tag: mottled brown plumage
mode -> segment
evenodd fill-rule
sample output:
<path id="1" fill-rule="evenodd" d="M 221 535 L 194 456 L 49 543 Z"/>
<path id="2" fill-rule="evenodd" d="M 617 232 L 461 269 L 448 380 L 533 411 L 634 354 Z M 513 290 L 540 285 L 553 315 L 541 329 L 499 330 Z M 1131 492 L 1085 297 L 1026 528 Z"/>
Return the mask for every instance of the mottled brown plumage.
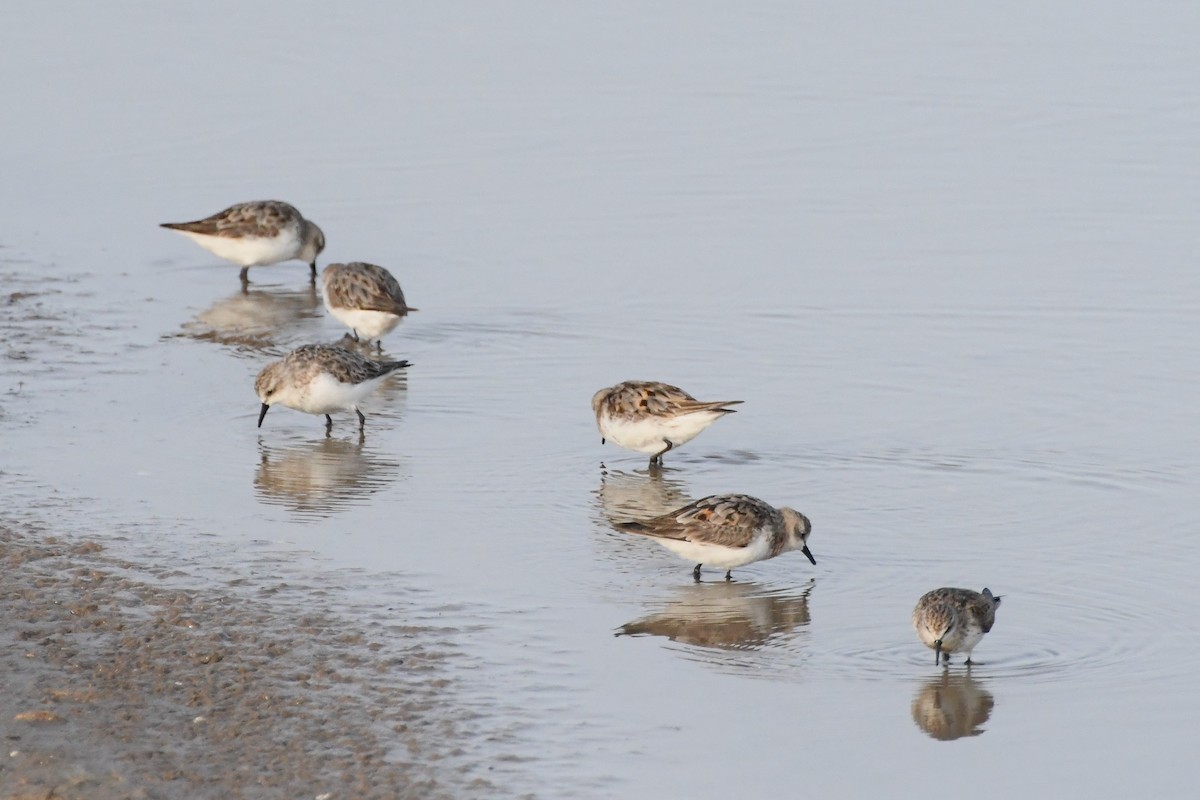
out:
<path id="1" fill-rule="evenodd" d="M 743 401 L 699 401 L 678 387 L 656 381 L 626 381 L 596 392 L 591 400 L 603 444 L 607 439 L 632 451 L 651 454 L 650 465 L 662 464 L 662 455 L 688 442 L 721 417 L 735 411 L 729 407 Z"/>
<path id="2" fill-rule="evenodd" d="M 261 392 L 271 384 L 274 378 L 285 376 L 287 380 L 306 383 L 321 373 L 327 373 L 340 383 L 357 384 L 385 375 L 397 369 L 409 366 L 407 361 L 382 362 L 363 357 L 356 353 L 334 345 L 308 344 L 299 347 L 287 354 L 285 358 L 264 368 L 256 381 L 256 391 Z"/>
<path id="3" fill-rule="evenodd" d="M 995 619 L 995 612 L 1001 599 L 986 588 L 981 592 L 965 589 L 945 587 L 928 592 L 920 598 L 912 614 L 912 623 L 922 641 L 935 651 L 935 663 L 949 663 L 949 654 L 956 652 L 967 652 L 967 664 L 971 664 L 971 653 L 982 637 L 992 629 Z"/>
<path id="4" fill-rule="evenodd" d="M 242 266 L 241 278 L 247 281 L 249 266 L 267 265 L 295 259 L 309 262 L 312 276 L 316 277 L 316 259 L 325 247 L 324 234 L 316 224 L 304 218 L 296 208 L 282 201 L 264 200 L 236 204 L 206 218 L 189 222 L 161 223 L 162 227 L 180 232 L 214 254 Z"/>
<path id="5" fill-rule="evenodd" d="M 180 223 L 163 223 L 161 227 L 213 236 L 232 237 L 273 237 L 286 227 L 294 224 L 303 217 L 295 207 L 282 201 L 267 200 L 238 203 L 203 219 Z"/>
<path id="6" fill-rule="evenodd" d="M 377 341 L 378 350 L 382 351 L 382 336 L 394 329 L 409 312 L 417 310 L 408 306 L 398 282 L 390 272 L 383 267 L 363 262 L 354 262 L 346 264 L 332 264 L 326 267 L 322 275 L 324 302 L 329 313 L 352 330 L 354 340 Z"/>
<path id="7" fill-rule="evenodd" d="M 330 309 L 345 309 L 381 312 L 401 316 L 417 309 L 408 306 L 399 283 L 393 275 L 383 267 L 363 262 L 353 262 L 346 264 L 338 263 L 327 266 L 322 272 L 327 304 Z"/>
<path id="8" fill-rule="evenodd" d="M 260 428 L 270 405 L 281 404 L 309 414 L 325 414 L 328 428 L 333 424 L 329 414 L 334 411 L 353 410 L 358 414 L 361 430 L 365 423 L 365 418 L 357 404 L 374 389 L 380 379 L 396 370 L 410 366 L 408 361 L 374 361 L 337 346 L 310 344 L 295 349 L 282 360 L 269 364 L 260 371 L 255 383 L 255 390 L 262 404 L 258 421 Z"/>
<path id="9" fill-rule="evenodd" d="M 656 381 L 627 381 L 595 393 L 592 401 L 593 409 L 598 418 L 603 414 L 627 418 L 647 416 L 660 417 L 673 417 L 697 411 L 716 411 L 732 414 L 734 410 L 724 407 L 744 402 L 739 400 L 723 401 L 699 401 L 679 387 Z"/>
<path id="10" fill-rule="evenodd" d="M 787 551 L 800 549 L 814 565 L 815 560 L 806 543 L 811 531 L 811 523 L 804 515 L 788 507 L 775 508 L 757 498 L 742 494 L 727 494 L 705 497 L 677 510 L 648 520 L 621 523 L 616 526 L 625 531 L 652 537 L 681 556 L 698 562 L 693 574 L 698 579 L 703 562 L 726 568 L 728 580 L 731 568 L 775 557 Z"/>

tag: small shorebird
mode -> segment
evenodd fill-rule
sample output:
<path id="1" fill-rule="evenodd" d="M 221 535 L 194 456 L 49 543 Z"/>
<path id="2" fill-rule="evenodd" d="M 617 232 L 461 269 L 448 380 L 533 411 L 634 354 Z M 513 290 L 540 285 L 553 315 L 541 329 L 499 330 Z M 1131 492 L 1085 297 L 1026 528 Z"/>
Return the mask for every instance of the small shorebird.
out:
<path id="1" fill-rule="evenodd" d="M 957 588 L 940 588 L 929 592 L 922 596 L 914 609 L 912 617 L 913 626 L 924 644 L 935 650 L 935 664 L 950 662 L 949 654 L 957 652 L 967 652 L 966 664 L 971 665 L 971 654 L 984 635 L 992 629 L 995 618 L 995 611 L 1001 600 L 1001 596 L 994 596 L 987 587 L 981 592 Z"/>
<path id="2" fill-rule="evenodd" d="M 162 223 L 161 227 L 177 231 L 219 257 L 241 265 L 240 279 L 247 283 L 249 267 L 273 264 L 294 259 L 309 262 L 313 280 L 316 276 L 316 259 L 325 247 L 325 236 L 316 224 L 304 218 L 296 208 L 282 201 L 267 200 L 239 203 L 201 220 L 179 223 Z"/>
<path id="3" fill-rule="evenodd" d="M 697 563 L 693 571 L 693 578 L 699 582 L 702 564 L 707 564 L 726 569 L 725 580 L 732 580 L 731 569 L 770 558 L 798 549 L 815 565 L 816 561 L 807 545 L 812 523 L 804 515 L 788 507 L 774 508 L 762 500 L 743 494 L 726 494 L 705 497 L 679 509 L 648 520 L 619 523 L 616 527 L 622 530 L 651 537 L 683 558 Z"/>
<path id="4" fill-rule="evenodd" d="M 699 401 L 677 387 L 659 382 L 627 381 L 596 392 L 592 399 L 592 405 L 602 437 L 602 444 L 609 439 L 619 446 L 638 452 L 651 454 L 650 466 L 661 465 L 663 454 L 690 441 L 720 417 L 736 411 L 727 407 L 744 402 L 739 400 L 712 402 Z"/>
<path id="5" fill-rule="evenodd" d="M 325 414 L 327 434 L 332 428 L 331 411 L 353 410 L 358 415 L 361 432 L 365 425 L 365 418 L 357 405 L 377 387 L 384 377 L 396 370 L 410 366 L 408 361 L 376 362 L 337 346 L 310 344 L 295 349 L 284 358 L 263 368 L 256 379 L 255 390 L 262 404 L 258 420 L 259 428 L 271 405 L 279 404 L 310 414 Z"/>
<path id="6" fill-rule="evenodd" d="M 408 312 L 419 310 L 407 305 L 399 283 L 387 269 L 364 262 L 329 264 L 322 273 L 324 305 L 332 315 L 352 330 L 356 342 L 360 336 L 368 341 L 378 340 L 380 352 L 382 348 L 381 337 L 395 328 Z"/>

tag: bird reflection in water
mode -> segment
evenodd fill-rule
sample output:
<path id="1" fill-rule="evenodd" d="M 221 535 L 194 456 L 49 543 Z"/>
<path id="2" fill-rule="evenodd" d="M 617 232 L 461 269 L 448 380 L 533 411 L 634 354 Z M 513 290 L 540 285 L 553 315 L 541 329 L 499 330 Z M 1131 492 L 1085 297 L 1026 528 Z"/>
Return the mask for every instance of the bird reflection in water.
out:
<path id="1" fill-rule="evenodd" d="M 321 300 L 315 286 L 311 284 L 299 290 L 289 290 L 262 288 L 252 289 L 244 284 L 241 291 L 220 300 L 183 325 L 183 335 L 194 339 L 255 350 L 268 350 L 279 342 L 294 338 L 291 334 L 307 320 L 318 318 Z"/>
<path id="2" fill-rule="evenodd" d="M 259 439 L 260 461 L 254 482 L 256 493 L 263 503 L 282 506 L 305 516 L 324 517 L 365 498 L 397 479 L 402 468 L 399 462 L 384 458 L 367 448 L 362 435 L 353 440 L 328 438 L 285 447 L 271 446 Z"/>
<path id="3" fill-rule="evenodd" d="M 912 717 L 917 726 L 932 738 L 945 741 L 982 734 L 984 730 L 981 726 L 987 721 L 994 706 L 993 697 L 980 682 L 964 674 L 943 673 L 924 683 L 913 698 L 911 709 Z"/>
<path id="4" fill-rule="evenodd" d="M 652 518 L 686 505 L 692 500 L 683 482 L 665 476 L 663 467 L 629 472 L 610 470 L 601 465 L 601 482 L 597 494 L 601 511 L 607 522 L 612 525 L 622 522 Z"/>
<path id="5" fill-rule="evenodd" d="M 753 583 L 733 582 L 717 582 L 685 585 L 679 588 L 676 597 L 661 611 L 624 625 L 616 632 L 617 636 L 653 635 L 698 647 L 726 650 L 755 650 L 810 624 L 808 598 L 816 582 L 810 580 L 804 587 L 785 591 L 769 591 Z"/>

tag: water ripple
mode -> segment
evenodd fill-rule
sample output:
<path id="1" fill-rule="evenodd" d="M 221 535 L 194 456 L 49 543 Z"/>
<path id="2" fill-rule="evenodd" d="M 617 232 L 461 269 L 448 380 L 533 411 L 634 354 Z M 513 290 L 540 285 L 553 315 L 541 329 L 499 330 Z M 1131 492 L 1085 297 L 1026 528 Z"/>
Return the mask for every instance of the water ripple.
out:
<path id="1" fill-rule="evenodd" d="M 1160 614 L 1147 604 L 1132 603 L 1111 591 L 1092 591 L 1060 583 L 1009 593 L 1000 592 L 1003 599 L 994 628 L 976 648 L 971 667 L 965 666 L 961 655 L 955 655 L 949 672 L 996 680 L 1014 679 L 1037 684 L 1127 681 L 1138 675 L 1162 674 L 1162 660 L 1149 655 L 1160 651 L 1160 645 L 1168 630 Z M 889 678 L 942 670 L 934 665 L 934 654 L 920 642 L 908 621 L 911 606 L 890 602 L 885 612 L 860 600 L 857 604 L 862 610 L 850 624 L 843 621 L 836 644 L 818 657 L 824 667 L 865 678 Z"/>

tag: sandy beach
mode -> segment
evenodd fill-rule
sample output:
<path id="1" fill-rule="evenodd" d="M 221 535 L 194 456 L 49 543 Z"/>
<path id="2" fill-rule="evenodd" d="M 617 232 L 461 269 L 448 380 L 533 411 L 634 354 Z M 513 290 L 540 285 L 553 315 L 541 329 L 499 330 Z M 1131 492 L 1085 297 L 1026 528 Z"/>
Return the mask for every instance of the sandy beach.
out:
<path id="1" fill-rule="evenodd" d="M 159 570 L 113 557 L 96 540 L 59 539 L 33 525 L 0 525 L 0 558 L 4 571 L 0 601 L 5 646 L 0 653 L 6 688 L 0 697 L 4 750 L 0 763 L 0 796 L 6 800 L 164 798 L 418 798 L 460 797 L 488 787 L 451 758 L 455 723 L 440 707 L 439 665 L 448 655 L 423 645 L 430 631 L 394 628 L 385 644 L 378 630 L 368 634 L 323 607 L 318 591 L 280 586 L 243 591 L 206 587 L 179 570 Z"/>

